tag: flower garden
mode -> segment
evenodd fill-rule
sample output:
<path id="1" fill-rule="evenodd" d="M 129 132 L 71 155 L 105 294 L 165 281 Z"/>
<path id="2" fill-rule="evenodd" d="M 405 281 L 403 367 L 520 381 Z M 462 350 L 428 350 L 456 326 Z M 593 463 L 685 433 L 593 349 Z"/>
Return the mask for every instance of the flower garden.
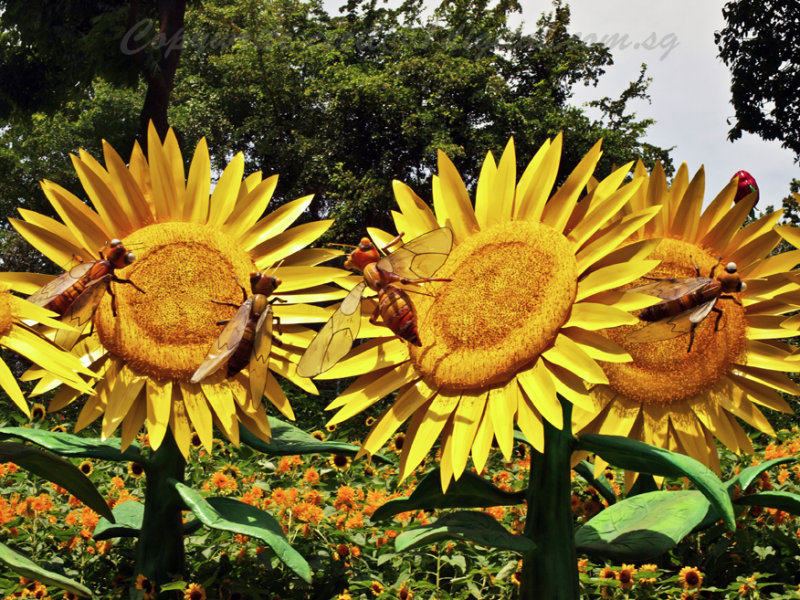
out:
<path id="1" fill-rule="evenodd" d="M 1 361 L 0 384 L 16 407 L 1 429 L 3 562 L 8 571 L 0 584 L 6 597 L 355 599 L 360 598 L 797 598 L 798 431 L 789 418 L 800 356 L 790 342 L 797 334 L 800 287 L 797 228 L 779 223 L 781 212 L 755 215 L 756 193 L 734 179 L 703 209 L 704 173 L 681 167 L 669 183 L 662 168 L 625 164 L 600 180 L 593 175 L 603 150 L 599 141 L 557 186 L 563 139 L 556 135 L 519 164 L 512 139 L 499 159 L 487 154 L 472 198 L 452 161 L 441 151 L 432 184 L 432 209 L 409 186 L 395 181 L 394 233 L 371 227 L 360 244 L 347 250 L 316 243 L 332 221 L 297 222 L 311 202 L 310 196 L 268 209 L 278 177 L 245 176 L 244 156 L 234 155 L 212 189 L 208 148 L 198 143 L 185 173 L 182 150 L 172 129 L 162 140 L 150 126 L 147 157 L 137 143 L 128 159 L 105 143 L 103 163 L 83 151 L 72 160 L 91 206 L 53 181 L 41 184 L 60 221 L 23 208 L 11 224 L 36 250 L 66 268 L 64 274 L 6 273 L 0 328 L 0 346 L 32 361 L 18 377 Z"/>

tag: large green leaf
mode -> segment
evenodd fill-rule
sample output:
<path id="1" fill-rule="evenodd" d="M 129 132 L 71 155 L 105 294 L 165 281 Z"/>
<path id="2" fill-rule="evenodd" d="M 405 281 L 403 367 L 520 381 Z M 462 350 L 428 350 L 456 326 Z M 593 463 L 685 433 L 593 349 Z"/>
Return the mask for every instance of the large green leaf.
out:
<path id="1" fill-rule="evenodd" d="M 382 520 L 399 513 L 411 510 L 442 508 L 481 508 L 493 506 L 520 504 L 525 501 L 525 492 L 505 492 L 471 471 L 465 471 L 457 481 L 453 481 L 444 495 L 441 490 L 440 469 L 435 469 L 423 478 L 408 498 L 393 500 L 384 504 L 375 511 L 371 518 L 375 520 Z"/>
<path id="2" fill-rule="evenodd" d="M 745 493 L 747 489 L 761 474 L 774 466 L 796 462 L 797 457 L 782 457 L 763 462 L 758 465 L 748 467 L 744 469 L 734 477 L 726 482 L 729 491 L 732 492 L 736 486 L 740 487 L 741 493 Z"/>
<path id="3" fill-rule="evenodd" d="M 690 457 L 624 437 L 593 434 L 586 434 L 579 437 L 576 449 L 594 452 L 610 463 L 621 468 L 642 473 L 671 477 L 686 477 L 702 492 L 719 513 L 730 530 L 734 530 L 735 526 L 733 506 L 725 484 L 709 469 L 698 461 Z"/>
<path id="4" fill-rule="evenodd" d="M 134 442 L 123 454 L 121 450 L 121 442 L 119 438 L 110 438 L 104 442 L 96 438 L 85 438 L 71 434 L 20 427 L 1 427 L 0 432 L 0 439 L 16 438 L 23 439 L 62 456 L 85 458 L 96 458 L 117 461 L 135 461 L 143 464 L 147 461 L 140 452 L 140 446 Z"/>
<path id="5" fill-rule="evenodd" d="M 585 479 L 587 483 L 597 490 L 609 504 L 614 504 L 617 500 L 616 495 L 609 481 L 604 476 L 599 479 L 594 477 L 594 467 L 587 461 L 582 461 L 573 467 L 573 468 L 579 475 Z"/>
<path id="6" fill-rule="evenodd" d="M 457 511 L 440 517 L 436 522 L 417 528 L 406 531 L 397 536 L 395 543 L 397 551 L 406 551 L 444 539 L 470 541 L 484 546 L 516 551 L 521 553 L 532 552 L 535 548 L 534 542 L 528 538 L 521 535 L 512 534 L 504 528 L 490 514 L 474 511 Z"/>
<path id="7" fill-rule="evenodd" d="M 29 445 L 13 442 L 0 443 L 0 462 L 12 462 L 30 472 L 64 488 L 90 508 L 102 516 L 113 521 L 113 516 L 106 502 L 86 475 L 80 471 L 77 467 L 67 460 L 42 451 Z"/>
<path id="8" fill-rule="evenodd" d="M 796 515 L 800 514 L 800 495 L 788 492 L 780 491 L 765 491 L 757 493 L 745 495 L 734 500 L 735 504 L 739 505 L 758 506 L 777 509 L 791 513 Z"/>
<path id="9" fill-rule="evenodd" d="M 58 587 L 62 589 L 71 591 L 76 594 L 83 597 L 92 597 L 92 592 L 88 588 L 62 575 L 47 570 L 37 565 L 28 558 L 0 543 L 0 562 L 9 567 L 14 573 L 40 582 L 44 584 Z"/>
<path id="10" fill-rule="evenodd" d="M 322 442 L 304 431 L 290 424 L 273 417 L 269 417 L 269 422 L 272 435 L 271 440 L 268 444 L 257 437 L 244 427 L 240 425 L 240 441 L 261 452 L 273 455 L 328 454 L 336 454 L 355 455 L 359 449 L 357 445 L 340 442 Z M 376 454 L 372 457 L 378 461 L 386 463 L 392 462 L 384 456 Z"/>
<path id="11" fill-rule="evenodd" d="M 104 518 L 100 519 L 94 531 L 93 536 L 94 540 L 102 540 L 121 537 L 138 537 L 141 529 L 144 512 L 144 504 L 137 501 L 129 500 L 114 507 L 112 511 L 115 522 L 113 523 Z"/>
<path id="12" fill-rule="evenodd" d="M 710 504 L 701 492 L 693 490 L 680 491 L 660 491 L 644 493 L 621 501 L 605 509 L 579 529 L 575 535 L 576 548 L 580 551 L 618 561 L 639 561 L 657 556 L 673 547 L 695 527 L 705 516 Z"/>
<path id="13" fill-rule="evenodd" d="M 261 540 L 272 549 L 280 560 L 307 582 L 311 583 L 311 570 L 309 564 L 289 543 L 278 521 L 268 513 L 257 508 L 234 499 L 222 497 L 205 499 L 196 491 L 183 484 L 175 482 L 176 489 L 188 507 L 202 523 L 211 528 L 233 532 L 257 538 Z"/>

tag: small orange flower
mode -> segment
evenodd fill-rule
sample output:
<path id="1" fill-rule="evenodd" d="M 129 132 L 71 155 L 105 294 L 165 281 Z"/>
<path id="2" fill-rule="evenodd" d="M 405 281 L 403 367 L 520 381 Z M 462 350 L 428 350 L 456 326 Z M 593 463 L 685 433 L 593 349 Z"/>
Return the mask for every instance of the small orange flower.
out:
<path id="1" fill-rule="evenodd" d="M 610 566 L 605 566 L 601 571 L 599 577 L 603 579 L 610 579 L 617 580 L 617 574 Z"/>
<path id="2" fill-rule="evenodd" d="M 578 573 L 582 573 L 586 572 L 588 564 L 588 558 L 581 558 L 583 559 L 578 559 Z"/>

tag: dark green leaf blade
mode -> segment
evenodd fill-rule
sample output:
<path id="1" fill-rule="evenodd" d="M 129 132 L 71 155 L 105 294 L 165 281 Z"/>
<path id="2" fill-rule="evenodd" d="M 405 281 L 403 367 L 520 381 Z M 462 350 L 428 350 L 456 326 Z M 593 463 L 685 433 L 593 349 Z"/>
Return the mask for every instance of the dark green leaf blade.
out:
<path id="1" fill-rule="evenodd" d="M 608 480 L 604 476 L 597 480 L 594 476 L 594 467 L 587 461 L 582 461 L 573 467 L 578 474 L 586 480 L 586 482 L 597 490 L 610 505 L 617 501 L 616 495 Z"/>
<path id="2" fill-rule="evenodd" d="M 789 492 L 781 491 L 766 491 L 757 493 L 745 495 L 734 500 L 734 503 L 738 505 L 757 506 L 782 510 L 796 515 L 800 514 L 800 495 Z"/>
<path id="3" fill-rule="evenodd" d="M 268 513 L 257 508 L 231 498 L 219 497 L 205 499 L 199 493 L 185 485 L 175 482 L 176 489 L 188 507 L 202 523 L 209 527 L 255 537 L 265 542 L 286 565 L 307 582 L 311 583 L 311 570 L 309 564 L 289 543 L 279 523 Z"/>
<path id="4" fill-rule="evenodd" d="M 358 452 L 360 446 L 341 442 L 323 442 L 315 438 L 306 432 L 290 424 L 273 417 L 269 417 L 269 422 L 272 435 L 271 441 L 267 443 L 257 437 L 244 427 L 240 425 L 240 436 L 241 442 L 261 452 L 272 455 L 282 456 L 286 455 L 317 454 L 341 454 L 353 456 Z M 377 454 L 372 458 L 385 463 L 391 462 L 385 457 Z"/>
<path id="5" fill-rule="evenodd" d="M 144 504 L 133 500 L 128 500 L 114 507 L 112 511 L 115 521 L 113 524 L 105 518 L 100 519 L 94 531 L 93 536 L 94 540 L 102 540 L 120 537 L 138 537 L 141 529 L 144 513 Z"/>
<path id="6" fill-rule="evenodd" d="M 701 492 L 694 490 L 672 492 L 668 491 L 647 492 L 621 501 L 605 509 L 579 529 L 575 535 L 576 548 L 580 551 L 619 561 L 639 561 L 657 556 L 673 547 L 695 527 L 705 516 L 710 504 Z"/>
<path id="7" fill-rule="evenodd" d="M 102 516 L 113 521 L 113 516 L 106 502 L 92 483 L 77 467 L 67 460 L 42 451 L 29 445 L 13 442 L 0 443 L 0 462 L 12 462 L 30 472 L 64 488 L 90 508 Z"/>
<path id="8" fill-rule="evenodd" d="M 726 482 L 727 487 L 730 492 L 738 485 L 743 494 L 747 489 L 761 474 L 774 466 L 793 463 L 797 461 L 798 457 L 788 456 L 790 457 L 782 457 L 766 461 L 758 465 L 751 466 L 744 469 L 734 477 Z"/>
<path id="9" fill-rule="evenodd" d="M 88 588 L 62 575 L 47 570 L 37 565 L 28 558 L 6 546 L 0 543 L 0 562 L 6 565 L 15 573 L 22 576 L 39 581 L 45 584 L 55 586 L 65 590 L 71 591 L 76 594 L 83 597 L 92 597 L 92 592 Z"/>
<path id="10" fill-rule="evenodd" d="M 693 458 L 621 436 L 611 436 L 595 434 L 586 434 L 578 438 L 577 449 L 594 452 L 610 463 L 623 469 L 654 475 L 674 477 L 686 477 L 702 492 L 718 512 L 728 528 L 733 531 L 735 527 L 733 506 L 725 484 L 707 467 Z"/>
<path id="11" fill-rule="evenodd" d="M 117 438 L 110 438 L 106 441 L 102 441 L 96 438 L 85 438 L 72 434 L 34 429 L 22 427 L 1 427 L 0 432 L 0 439 L 16 438 L 23 439 L 62 456 L 85 458 L 96 458 L 115 461 L 132 461 L 144 463 L 145 459 L 140 451 L 140 446 L 134 442 L 125 452 L 121 452 L 121 440 Z"/>
<path id="12" fill-rule="evenodd" d="M 399 513 L 411 510 L 443 508 L 481 508 L 495 506 L 520 504 L 525 501 L 525 492 L 505 492 L 471 471 L 465 471 L 457 481 L 452 481 L 445 495 L 441 492 L 440 469 L 435 469 L 423 477 L 409 498 L 388 501 L 377 509 L 371 517 L 373 521 L 382 520 Z"/>
<path id="13" fill-rule="evenodd" d="M 505 529 L 492 517 L 487 513 L 472 511 L 458 511 L 442 516 L 434 523 L 400 533 L 395 542 L 397 551 L 406 551 L 444 539 L 449 539 L 473 542 L 485 546 L 516 551 L 521 553 L 532 552 L 535 548 L 535 543 L 525 536 L 512 534 Z"/>

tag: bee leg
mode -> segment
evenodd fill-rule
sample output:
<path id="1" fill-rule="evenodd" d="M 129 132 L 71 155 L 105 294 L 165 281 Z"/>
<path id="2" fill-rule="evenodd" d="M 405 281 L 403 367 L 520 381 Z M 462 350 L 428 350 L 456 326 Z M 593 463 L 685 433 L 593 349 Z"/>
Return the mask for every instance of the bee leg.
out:
<path id="1" fill-rule="evenodd" d="M 228 302 L 218 301 L 212 299 L 211 302 L 215 303 L 220 305 L 233 307 L 235 308 L 239 308 L 239 306 L 241 305 Z"/>
<path id="2" fill-rule="evenodd" d="M 116 295 L 113 291 L 110 285 L 107 285 L 107 291 L 111 297 L 112 314 L 115 318 L 117 316 L 116 305 Z"/>
<path id="3" fill-rule="evenodd" d="M 721 293 L 720 298 L 730 299 L 731 300 L 735 303 L 740 306 L 742 306 L 742 303 L 735 296 L 727 294 L 722 294 Z"/>
<path id="4" fill-rule="evenodd" d="M 276 316 L 275 317 L 273 313 L 273 319 L 274 325 L 278 333 L 278 334 L 282 335 L 281 326 L 281 321 L 280 317 Z"/>
<path id="5" fill-rule="evenodd" d="M 377 324 L 377 321 L 380 315 L 380 304 L 378 303 L 369 318 L 370 323 L 374 325 Z"/>
<path id="6" fill-rule="evenodd" d="M 691 352 L 691 349 L 693 345 L 695 334 L 695 330 L 697 326 L 697 323 L 693 323 L 689 331 L 690 337 L 689 345 L 687 349 L 687 353 Z"/>
<path id="7" fill-rule="evenodd" d="M 225 325 L 230 321 L 228 320 L 219 320 L 221 321 L 217 321 L 216 324 L 218 326 Z"/>
<path id="8" fill-rule="evenodd" d="M 113 275 L 112 280 L 113 282 L 119 283 L 128 284 L 132 285 L 135 289 L 141 293 L 146 293 L 141 288 L 132 281 L 128 279 L 124 279 L 114 276 Z"/>
<path id="9" fill-rule="evenodd" d="M 716 317 L 714 330 L 717 331 L 719 330 L 719 324 L 722 317 L 723 311 L 717 307 L 716 306 L 711 309 L 712 311 L 717 313 L 717 317 Z"/>
<path id="10" fill-rule="evenodd" d="M 412 279 L 402 278 L 398 279 L 399 283 L 409 285 L 407 284 L 416 285 L 421 284 L 429 282 L 449 282 L 453 279 L 445 278 L 430 278 Z"/>
<path id="11" fill-rule="evenodd" d="M 268 301 L 269 302 L 267 303 L 271 305 L 277 302 L 285 303 L 288 302 L 286 299 L 277 297 L 275 297 Z"/>
<path id="12" fill-rule="evenodd" d="M 241 284 L 238 279 L 238 277 L 234 276 L 234 278 L 237 284 L 241 288 L 243 296 L 242 304 L 243 303 L 247 300 L 247 293 L 245 287 L 241 285 Z"/>
<path id="13" fill-rule="evenodd" d="M 397 243 L 402 241 L 402 237 L 404 234 L 404 232 L 400 232 L 397 236 L 386 245 L 382 248 L 382 253 L 386 254 L 389 248 L 397 244 Z"/>

